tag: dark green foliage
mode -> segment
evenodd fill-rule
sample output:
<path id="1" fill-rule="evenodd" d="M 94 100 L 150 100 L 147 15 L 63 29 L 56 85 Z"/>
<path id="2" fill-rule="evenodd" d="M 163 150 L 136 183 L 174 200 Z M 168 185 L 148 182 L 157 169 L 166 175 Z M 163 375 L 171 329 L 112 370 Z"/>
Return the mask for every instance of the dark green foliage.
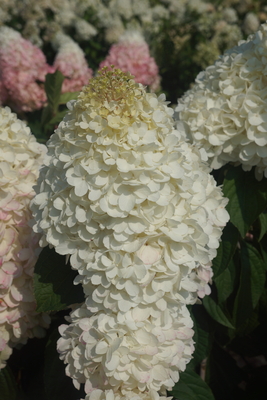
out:
<path id="1" fill-rule="evenodd" d="M 71 304 L 80 303 L 84 301 L 84 295 L 81 285 L 74 285 L 73 281 L 78 272 L 72 270 L 70 264 L 66 262 L 66 257 L 56 253 L 54 249 L 50 249 L 47 245 L 42 251 L 35 266 L 34 283 L 34 291 L 37 303 L 37 311 L 42 312 L 59 311 L 68 308 Z"/>
<path id="2" fill-rule="evenodd" d="M 17 400 L 18 398 L 18 390 L 16 382 L 13 374 L 10 368 L 8 366 L 0 370 L 0 400 Z"/>
<path id="3" fill-rule="evenodd" d="M 187 369 L 186 371 L 181 373 L 179 382 L 174 388 L 171 393 L 174 397 L 180 400 L 215 400 L 215 399 L 208 385 L 202 380 L 200 376 L 191 369 Z"/>
<path id="4" fill-rule="evenodd" d="M 57 327 L 52 332 L 48 339 L 45 350 L 44 369 L 44 377 L 45 399 L 48 400 L 63 400 L 83 398 L 86 397 L 82 388 L 78 391 L 73 385 L 72 380 L 65 373 L 65 367 L 64 363 L 60 359 L 57 350 L 57 341 L 60 335 Z"/>

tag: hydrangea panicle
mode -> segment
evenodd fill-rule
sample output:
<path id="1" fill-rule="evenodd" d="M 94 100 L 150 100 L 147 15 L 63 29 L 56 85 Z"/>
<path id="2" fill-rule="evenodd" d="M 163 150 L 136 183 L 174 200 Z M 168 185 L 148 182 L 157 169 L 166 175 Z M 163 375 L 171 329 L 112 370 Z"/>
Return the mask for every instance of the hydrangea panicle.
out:
<path id="1" fill-rule="evenodd" d="M 4 365 L 3 360 L 7 359 L 11 353 L 13 347 L 17 344 L 26 343 L 27 339 L 35 336 L 40 337 L 44 335 L 44 328 L 48 328 L 49 318 L 46 314 L 36 314 L 36 304 L 33 293 L 33 271 L 40 249 L 38 244 L 39 235 L 34 233 L 28 224 L 29 220 L 32 218 L 29 206 L 30 201 L 34 194 L 33 187 L 39 173 L 39 168 L 46 152 L 45 146 L 37 143 L 26 124 L 18 119 L 16 115 L 7 107 L 0 109 L 0 199 L 0 324 L 1 339 L 0 344 L 0 367 Z"/>
<path id="2" fill-rule="evenodd" d="M 211 262 L 216 254 L 222 230 L 229 218 L 225 208 L 227 201 L 209 173 L 209 167 L 201 161 L 201 154 L 197 149 L 186 142 L 182 124 L 179 130 L 174 129 L 173 110 L 168 106 L 164 96 L 146 92 L 143 85 L 135 82 L 130 74 L 117 69 L 104 67 L 74 101 L 68 103 L 69 110 L 48 143 L 48 155 L 36 186 L 36 194 L 31 206 L 35 220 L 34 230 L 43 235 L 41 243 L 53 245 L 59 254 L 70 255 L 71 267 L 79 272 L 74 284 L 82 283 L 86 299 L 85 304 L 73 311 L 69 319 L 70 324 L 61 326 L 58 347 L 61 359 L 67 364 L 66 371 L 77 387 L 84 382 L 87 399 L 102 398 L 128 399 L 136 395 L 138 399 L 155 399 L 158 391 L 165 398 L 166 390 L 170 390 L 179 379 L 179 372 L 184 370 L 193 353 L 193 324 L 186 305 L 196 303 L 197 296 L 208 292 L 208 282 L 212 275 Z"/>
<path id="3" fill-rule="evenodd" d="M 27 40 L 21 37 L 20 33 L 8 27 L 0 27 L 0 73 L 1 95 L 2 103 L 9 105 L 17 112 L 38 110 L 45 104 L 46 97 L 43 85 L 47 73 L 51 71 L 51 67 L 46 63 L 46 59 L 42 51 Z"/>
<path id="4" fill-rule="evenodd" d="M 199 147 L 205 150 L 212 168 L 217 169 L 229 162 L 240 164 L 245 171 L 255 166 L 256 177 L 260 180 L 263 176 L 267 177 L 267 118 L 266 110 L 267 100 L 266 81 L 267 33 L 267 22 L 260 27 L 259 31 L 252 35 L 245 41 L 240 41 L 238 45 L 224 53 L 214 64 L 198 75 L 194 87 L 185 94 L 179 101 L 176 109 L 179 120 L 185 123 L 190 141 Z"/>
<path id="5" fill-rule="evenodd" d="M 58 51 L 53 66 L 55 70 L 57 69 L 65 76 L 65 80 L 63 81 L 62 90 L 63 93 L 67 92 L 71 92 L 80 91 L 84 85 L 87 85 L 93 74 L 92 70 L 88 66 L 83 52 L 81 48 L 68 36 L 60 32 L 58 32 L 54 38 L 53 43 L 54 48 Z"/>

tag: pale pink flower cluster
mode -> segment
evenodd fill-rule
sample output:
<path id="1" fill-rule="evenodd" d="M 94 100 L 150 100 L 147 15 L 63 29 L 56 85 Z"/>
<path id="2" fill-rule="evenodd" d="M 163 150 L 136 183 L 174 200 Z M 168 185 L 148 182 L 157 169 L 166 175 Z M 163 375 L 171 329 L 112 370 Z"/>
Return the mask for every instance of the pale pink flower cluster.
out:
<path id="1" fill-rule="evenodd" d="M 50 71 L 51 67 L 47 64 L 46 59 L 42 51 L 20 35 L 20 33 L 8 27 L 0 27 L 0 89 L 1 102 L 11 106 L 17 112 L 23 112 L 32 111 L 36 109 L 40 109 L 44 104 L 46 99 L 43 83 L 45 79 L 45 75 Z"/>
<path id="2" fill-rule="evenodd" d="M 19 343 L 25 343 L 29 337 L 41 337 L 44 333 L 44 328 L 48 327 L 49 319 L 48 315 L 35 313 L 36 305 L 33 292 L 33 271 L 39 250 L 38 242 L 39 235 L 34 234 L 28 223 L 31 217 L 29 206 L 30 201 L 33 195 L 33 186 L 36 182 L 39 172 L 39 167 L 43 160 L 46 150 L 45 146 L 37 143 L 35 137 L 31 135 L 30 130 L 9 108 L 0 108 L 0 331 L 1 335 L 0 346 L 0 368 L 5 365 L 4 361 L 10 356 L 12 347 Z"/>
<path id="3" fill-rule="evenodd" d="M 54 69 L 57 69 L 64 75 L 65 79 L 63 83 L 62 90 L 63 93 L 67 92 L 71 92 L 80 91 L 84 85 L 88 84 L 89 79 L 92 79 L 93 71 L 89 68 L 83 52 L 81 48 L 68 36 L 60 32 L 54 37 L 53 45 L 58 51 L 54 64 Z"/>
<path id="4" fill-rule="evenodd" d="M 124 72 L 130 72 L 134 77 L 135 81 L 149 87 L 151 91 L 155 91 L 159 88 L 160 82 L 159 70 L 154 58 L 150 56 L 149 48 L 144 39 L 138 31 L 128 31 L 120 38 L 119 42 L 111 46 L 109 53 L 105 60 L 101 62 L 100 67 L 101 68 L 105 66 L 111 67 L 111 64 L 120 69 Z"/>

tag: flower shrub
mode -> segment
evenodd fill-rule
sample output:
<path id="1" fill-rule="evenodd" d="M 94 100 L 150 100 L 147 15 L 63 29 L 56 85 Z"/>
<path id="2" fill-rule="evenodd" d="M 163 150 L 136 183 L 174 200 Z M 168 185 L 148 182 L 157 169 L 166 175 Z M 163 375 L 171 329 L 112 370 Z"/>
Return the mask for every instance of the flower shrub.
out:
<path id="1" fill-rule="evenodd" d="M 260 23 L 267 20 L 267 6 L 263 0 L 58 0 L 1 0 L 0 23 L 18 32 L 11 34 L 21 43 L 22 37 L 32 43 L 27 45 L 35 53 L 37 44 L 52 67 L 41 82 L 35 75 L 32 80 L 46 93 L 41 108 L 20 109 L 30 92 L 21 92 L 21 102 L 13 106 L 4 82 L 0 78 L 0 102 L 20 112 L 39 142 L 45 143 L 56 127 L 56 132 L 49 142 L 49 154 L 37 187 L 38 193 L 34 205 L 37 220 L 34 233 L 26 223 L 15 228 L 1 222 L 0 263 L 0 365 L 0 397 L 4 399 L 85 400 L 156 400 L 173 398 L 187 400 L 244 400 L 264 397 L 267 376 L 266 323 L 267 288 L 266 273 L 267 247 L 267 181 L 262 166 L 253 165 L 254 156 L 242 167 L 240 160 L 227 162 L 214 171 L 199 160 L 208 160 L 207 149 L 190 142 L 193 119 L 215 131 L 208 151 L 217 147 L 216 140 L 222 140 L 211 103 L 211 94 L 225 127 L 217 96 L 227 97 L 225 116 L 230 117 L 231 144 L 236 148 L 242 144 L 245 155 L 253 148 L 264 162 L 265 145 L 259 145 L 258 127 L 264 130 L 264 72 L 265 58 L 264 31 L 248 42 L 237 46 L 238 41 L 257 30 Z M 76 101 L 78 93 L 64 90 L 80 90 L 84 74 L 89 72 L 84 59 L 94 71 L 107 56 L 110 46 L 128 31 L 139 31 L 159 67 L 162 91 L 173 104 L 185 92 L 200 71 L 211 65 L 226 49 L 236 47 L 228 52 L 229 63 L 224 55 L 197 79 L 202 82 L 206 112 L 197 108 L 188 120 L 174 122 L 164 97 L 145 93 L 142 86 L 107 71 L 94 78 Z M 6 203 L 6 193 L 12 194 L 13 170 L 10 166 L 10 156 L 26 143 L 17 137 L 11 145 L 4 137 L 1 146 L 6 152 L 0 170 L 0 215 L 22 216 L 22 209 L 31 196 L 25 195 Z M 25 63 L 17 71 L 11 63 L 27 57 L 27 50 L 16 55 L 15 39 L 10 44 L 7 73 L 23 70 L 25 64 L 27 73 L 35 68 L 35 62 Z M 51 324 L 46 337 L 20 342 L 35 335 L 40 326 L 48 323 L 46 313 L 51 313 Z M 208 88 L 208 71 L 222 87 Z M 27 149 L 18 154 L 20 161 L 29 163 L 30 157 Z M 231 218 L 225 226 L 226 218 L 222 193 L 230 199 L 225 207 Z M 227 78 L 235 93 L 231 96 L 226 85 Z M 16 190 L 24 184 L 23 175 L 15 185 Z M 239 68 L 245 52 L 249 60 Z M 55 60 L 65 76 L 52 66 Z M 32 300 L 19 305 L 21 296 Z M 10 127 L 10 133 L 17 127 L 15 118 Z M 241 135 L 237 122 L 244 122 Z M 40 236 L 43 248 L 41 252 L 37 242 Z M 24 220 L 32 217 L 29 210 Z"/>
<path id="2" fill-rule="evenodd" d="M 44 330 L 49 324 L 49 317 L 45 314 L 39 314 L 35 311 L 36 305 L 33 293 L 33 271 L 40 249 L 38 245 L 39 235 L 34 233 L 28 223 L 31 218 L 29 204 L 33 194 L 33 186 L 36 182 L 40 166 L 43 161 L 46 150 L 45 146 L 38 144 L 25 123 L 19 120 L 15 114 L 7 107 L 0 109 L 0 142 L 1 146 L 0 157 L 0 236 L 1 240 L 0 251 L 0 330 L 1 334 L 0 345 L 0 369 L 5 365 L 4 361 L 10 356 L 12 347 L 18 344 L 26 343 L 27 339 L 36 336 L 41 338 L 44 334 Z"/>
<path id="3" fill-rule="evenodd" d="M 267 23 L 261 25 L 259 30 L 245 41 L 241 41 L 237 46 L 221 55 L 213 66 L 208 67 L 205 71 L 200 73 L 196 79 L 196 84 L 177 102 L 178 119 L 184 121 L 188 128 L 188 135 L 191 141 L 200 148 L 205 149 L 212 168 L 217 169 L 229 162 L 239 163 L 246 172 L 256 165 L 256 173 L 259 179 L 263 176 L 267 177 L 267 116 L 266 112 L 267 94 L 265 86 L 266 74 L 266 64 L 264 59 L 267 55 L 266 41 L 267 35 Z"/>
<path id="4" fill-rule="evenodd" d="M 129 397 L 140 394 L 141 398 L 153 399 L 158 391 L 162 394 L 171 389 L 190 360 L 194 348 L 192 321 L 186 306 L 196 302 L 198 294 L 203 295 L 209 291 L 207 287 L 211 276 L 211 261 L 216 255 L 222 230 L 229 218 L 225 208 L 227 201 L 209 173 L 209 169 L 201 160 L 200 152 L 185 142 L 182 125 L 180 131 L 174 129 L 173 110 L 166 105 L 165 96 L 146 93 L 143 86 L 134 82 L 132 76 L 116 69 L 103 68 L 81 93 L 76 101 L 69 102 L 66 116 L 48 142 L 48 156 L 41 170 L 31 207 L 36 223 L 33 230 L 43 235 L 40 243 L 53 245 L 58 254 L 70 256 L 71 267 L 79 272 L 75 284 L 81 283 L 86 297 L 85 303 L 71 313 L 69 326 L 60 326 L 61 338 L 58 343 L 58 350 L 67 366 L 66 372 L 73 380 L 77 388 L 84 382 L 88 400 L 101 395 L 98 389 L 114 392 L 114 396 Z"/>

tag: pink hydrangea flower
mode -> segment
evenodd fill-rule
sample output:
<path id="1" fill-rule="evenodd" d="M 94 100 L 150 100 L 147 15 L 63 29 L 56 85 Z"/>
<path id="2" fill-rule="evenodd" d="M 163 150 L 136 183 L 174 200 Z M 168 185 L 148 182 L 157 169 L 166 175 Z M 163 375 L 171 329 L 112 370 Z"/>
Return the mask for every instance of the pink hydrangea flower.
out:
<path id="1" fill-rule="evenodd" d="M 100 63 L 100 69 L 105 66 L 110 67 L 113 65 L 117 68 L 121 69 L 124 72 L 130 72 L 135 77 L 135 81 L 149 87 L 151 91 L 155 91 L 159 88 L 160 78 L 158 68 L 154 58 L 149 55 L 149 47 L 139 32 L 135 31 L 127 31 L 121 38 L 118 43 L 111 46 L 109 53 L 105 60 Z"/>
<path id="2" fill-rule="evenodd" d="M 1 101 L 10 106 L 17 112 L 28 111 L 32 111 L 36 109 L 40 109 L 44 104 L 46 100 L 46 96 L 42 82 L 44 82 L 46 74 L 51 71 L 51 67 L 46 63 L 46 59 L 42 51 L 27 40 L 21 37 L 20 33 L 8 27 L 0 27 L 0 63 Z"/>
<path id="3" fill-rule="evenodd" d="M 65 77 L 62 87 L 62 93 L 80 91 L 84 86 L 88 84 L 89 80 L 93 75 L 93 71 L 89 68 L 83 52 L 81 48 L 71 38 L 66 35 L 62 33 L 58 33 L 55 37 L 53 43 L 55 48 L 58 52 L 53 66 L 55 70 L 59 70 Z"/>
<path id="4" fill-rule="evenodd" d="M 39 314 L 35 311 L 36 307 L 33 291 L 33 271 L 40 249 L 38 244 L 40 236 L 34 233 L 28 223 L 32 216 L 28 205 L 34 194 L 33 188 L 39 174 L 39 168 L 46 152 L 46 147 L 38 143 L 28 127 L 7 107 L 0 109 L 0 338 L 0 369 L 5 365 L 5 361 L 10 355 L 14 346 L 18 343 L 25 343 L 29 337 L 40 337 L 44 335 L 44 328 L 48 327 L 49 317 L 45 314 Z"/>

